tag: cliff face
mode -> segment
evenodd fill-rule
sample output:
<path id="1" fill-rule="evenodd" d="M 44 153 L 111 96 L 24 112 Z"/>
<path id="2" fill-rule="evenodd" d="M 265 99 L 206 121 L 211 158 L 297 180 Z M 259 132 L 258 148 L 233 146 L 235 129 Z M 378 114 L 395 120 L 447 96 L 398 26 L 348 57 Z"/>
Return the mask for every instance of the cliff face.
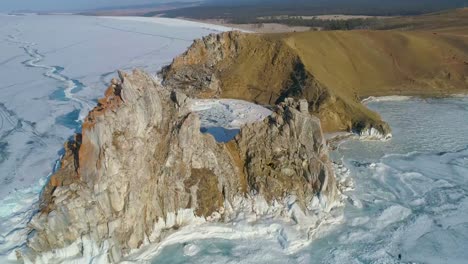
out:
<path id="1" fill-rule="evenodd" d="M 306 212 L 310 209 L 314 197 L 319 197 L 324 210 L 329 210 L 337 200 L 338 192 L 319 121 L 309 114 L 307 102 L 286 99 L 275 107 L 272 115 L 263 121 L 243 126 L 235 139 L 224 144 L 216 142 L 212 136 L 200 133 L 200 120 L 187 106 L 191 99 L 181 92 L 160 86 L 153 78 L 136 70 L 132 75 L 121 74 L 121 81 L 114 81 L 97 107 L 91 112 L 84 122 L 82 133 L 67 145 L 61 168 L 51 179 L 43 192 L 41 212 L 34 217 L 30 224 L 33 231 L 22 256 L 27 260 L 48 262 L 53 260 L 50 251 L 68 247 L 67 254 L 73 256 L 82 256 L 86 251 L 85 241 L 91 240 L 103 250 L 108 261 L 115 262 L 121 260 L 123 256 L 149 242 L 157 242 L 178 228 L 195 222 L 214 221 L 228 221 L 235 217 L 239 200 L 252 202 L 254 197 L 263 197 L 269 205 L 292 196 L 299 207 Z"/>

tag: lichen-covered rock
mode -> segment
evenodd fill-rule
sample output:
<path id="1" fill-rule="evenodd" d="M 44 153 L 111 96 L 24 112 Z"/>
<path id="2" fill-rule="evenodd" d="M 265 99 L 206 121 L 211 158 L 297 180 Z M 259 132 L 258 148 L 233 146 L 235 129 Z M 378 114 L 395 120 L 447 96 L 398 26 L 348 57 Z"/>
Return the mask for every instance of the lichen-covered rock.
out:
<path id="1" fill-rule="evenodd" d="M 67 254 L 85 255 L 85 241 L 90 241 L 106 252 L 109 262 L 116 262 L 133 250 L 147 243 L 156 243 L 182 226 L 195 222 L 214 221 L 228 221 L 236 210 L 236 199 L 249 199 L 254 196 L 263 197 L 269 204 L 293 195 L 304 211 L 310 205 L 314 196 L 320 196 L 326 210 L 333 206 L 338 193 L 319 121 L 307 112 L 307 102 L 289 99 L 275 107 L 273 114 L 262 121 L 244 126 L 234 140 L 224 144 L 216 142 L 212 136 L 200 133 L 200 121 L 196 113 L 191 113 L 187 103 L 190 99 L 182 93 L 162 87 L 155 79 L 137 70 L 131 75 L 120 73 L 121 81 L 114 81 L 99 104 L 84 121 L 82 132 L 69 146 L 62 162 L 62 167 L 51 179 L 42 197 L 42 210 L 31 221 L 32 234 L 22 255 L 26 260 L 49 262 L 47 252 L 67 247 Z"/>

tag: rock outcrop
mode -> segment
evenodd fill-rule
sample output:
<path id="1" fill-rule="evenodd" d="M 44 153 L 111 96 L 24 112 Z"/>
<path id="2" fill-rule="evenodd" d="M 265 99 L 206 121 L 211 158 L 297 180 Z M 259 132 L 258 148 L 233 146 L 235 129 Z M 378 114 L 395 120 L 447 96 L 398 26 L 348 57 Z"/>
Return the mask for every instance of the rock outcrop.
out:
<path id="1" fill-rule="evenodd" d="M 174 88 L 183 87 L 184 92 L 191 96 L 205 98 L 232 98 L 245 100 L 266 105 L 275 105 L 290 97 L 298 99 L 306 99 L 309 104 L 309 111 L 318 116 L 327 132 L 345 131 L 361 133 L 362 123 L 366 127 L 373 128 L 383 135 L 390 134 L 390 128 L 379 116 L 362 105 L 356 95 L 344 96 L 324 85 L 308 70 L 300 55 L 283 40 L 272 36 L 245 34 L 238 32 L 228 32 L 219 34 L 213 34 L 196 41 L 185 53 L 174 59 L 171 65 L 164 68 L 161 73 L 165 85 Z"/>
<path id="2" fill-rule="evenodd" d="M 184 226 L 195 222 L 216 221 L 228 221 L 236 216 L 238 200 L 253 201 L 253 197 L 260 197 L 270 204 L 292 197 L 296 204 L 307 213 L 318 196 L 324 210 L 330 210 L 337 200 L 338 192 L 319 120 L 309 114 L 307 101 L 286 98 L 274 108 L 273 114 L 264 120 L 243 126 L 236 138 L 224 144 L 216 142 L 212 136 L 200 133 L 200 119 L 186 107 L 191 98 L 179 91 L 163 87 L 153 77 L 136 70 L 131 76 L 121 72 L 119 81 L 114 81 L 107 91 L 106 95 L 84 121 L 82 133 L 67 145 L 61 168 L 51 179 L 43 192 L 41 210 L 31 221 L 32 232 L 22 256 L 26 261 L 53 262 L 51 251 L 72 257 L 81 257 L 90 250 L 89 241 L 103 252 L 100 256 L 110 262 L 117 262 L 131 251 L 149 243 L 156 243 L 172 232 Z M 235 43 L 230 49 L 235 50 Z"/>

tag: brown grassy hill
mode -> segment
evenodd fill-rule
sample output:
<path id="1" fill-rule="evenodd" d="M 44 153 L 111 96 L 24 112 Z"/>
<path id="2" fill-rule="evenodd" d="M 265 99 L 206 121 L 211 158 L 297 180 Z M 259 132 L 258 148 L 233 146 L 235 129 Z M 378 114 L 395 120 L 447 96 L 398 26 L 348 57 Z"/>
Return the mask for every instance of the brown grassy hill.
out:
<path id="1" fill-rule="evenodd" d="M 374 127 L 383 132 L 389 129 L 377 114 L 369 110 L 360 103 L 361 98 L 369 96 L 397 95 L 442 96 L 450 94 L 468 92 L 468 39 L 463 35 L 465 31 L 462 27 L 456 35 L 453 28 L 450 34 L 427 31 L 329 31 L 263 35 L 234 33 L 226 33 L 196 41 L 186 53 L 175 59 L 173 63 L 162 72 L 166 84 L 182 87 L 202 97 L 222 97 L 244 99 L 263 104 L 272 104 L 289 96 L 306 98 L 310 103 L 310 111 L 319 116 L 326 131 L 361 130 L 365 128 Z"/>
<path id="2" fill-rule="evenodd" d="M 337 92 L 343 93 L 356 92 L 360 97 L 374 95 L 442 95 L 465 91 L 468 85 L 468 38 L 461 38 L 454 39 L 446 36 L 425 32 L 374 31 L 332 31 L 328 32 L 310 32 L 287 35 L 281 37 L 287 44 L 297 52 L 309 71 L 323 84 Z"/>

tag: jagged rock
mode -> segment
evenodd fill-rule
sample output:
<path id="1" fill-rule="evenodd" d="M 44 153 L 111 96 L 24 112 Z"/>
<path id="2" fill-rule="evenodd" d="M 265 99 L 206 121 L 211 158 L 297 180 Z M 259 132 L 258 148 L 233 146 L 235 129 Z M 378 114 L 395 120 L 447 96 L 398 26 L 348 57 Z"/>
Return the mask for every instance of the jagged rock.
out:
<path id="1" fill-rule="evenodd" d="M 181 89 L 190 96 L 204 95 L 213 97 L 220 95 L 220 86 L 218 78 L 215 73 L 217 64 L 228 57 L 233 58 L 238 55 L 239 43 L 239 39 L 242 38 L 242 33 L 235 31 L 231 31 L 224 34 L 211 34 L 201 39 L 194 40 L 193 48 L 188 50 L 184 55 L 176 58 L 170 66 L 162 68 L 162 75 L 170 74 L 174 77 L 166 80 L 164 84 L 177 89 Z"/>
<path id="2" fill-rule="evenodd" d="M 325 194 L 333 201 L 337 195 L 333 172 L 330 164 L 325 140 L 322 133 L 319 120 L 308 113 L 299 111 L 304 105 L 304 101 L 298 102 L 292 99 L 288 99 L 276 107 L 273 114 L 262 122 L 255 123 L 244 126 L 236 140 L 247 176 L 248 188 L 256 191 L 264 196 L 269 201 L 288 195 L 293 195 L 297 197 L 300 204 L 304 210 L 316 194 Z"/>
<path id="3" fill-rule="evenodd" d="M 77 139 L 69 144 L 60 169 L 52 178 L 43 194 L 41 212 L 32 219 L 30 225 L 32 232 L 27 244 L 27 250 L 22 254 L 25 260 L 49 262 L 49 251 L 81 255 L 87 250 L 101 250 L 107 253 L 108 261 L 116 262 L 131 251 L 149 242 L 157 242 L 180 227 L 194 222 L 213 221 L 228 221 L 236 209 L 235 199 L 248 199 L 254 196 L 264 197 L 269 204 L 292 195 L 305 211 L 315 196 L 320 196 L 325 203 L 325 209 L 329 211 L 337 197 L 337 188 L 319 121 L 304 110 L 307 102 L 288 99 L 275 107 L 273 114 L 265 120 L 242 127 L 235 139 L 224 144 L 216 142 L 211 135 L 200 133 L 200 119 L 186 107 L 188 98 L 183 93 L 162 87 L 157 81 L 143 72 L 136 71 L 131 75 L 120 73 L 121 80 L 112 84 L 97 106 L 85 120 L 81 135 L 77 135 Z"/>

